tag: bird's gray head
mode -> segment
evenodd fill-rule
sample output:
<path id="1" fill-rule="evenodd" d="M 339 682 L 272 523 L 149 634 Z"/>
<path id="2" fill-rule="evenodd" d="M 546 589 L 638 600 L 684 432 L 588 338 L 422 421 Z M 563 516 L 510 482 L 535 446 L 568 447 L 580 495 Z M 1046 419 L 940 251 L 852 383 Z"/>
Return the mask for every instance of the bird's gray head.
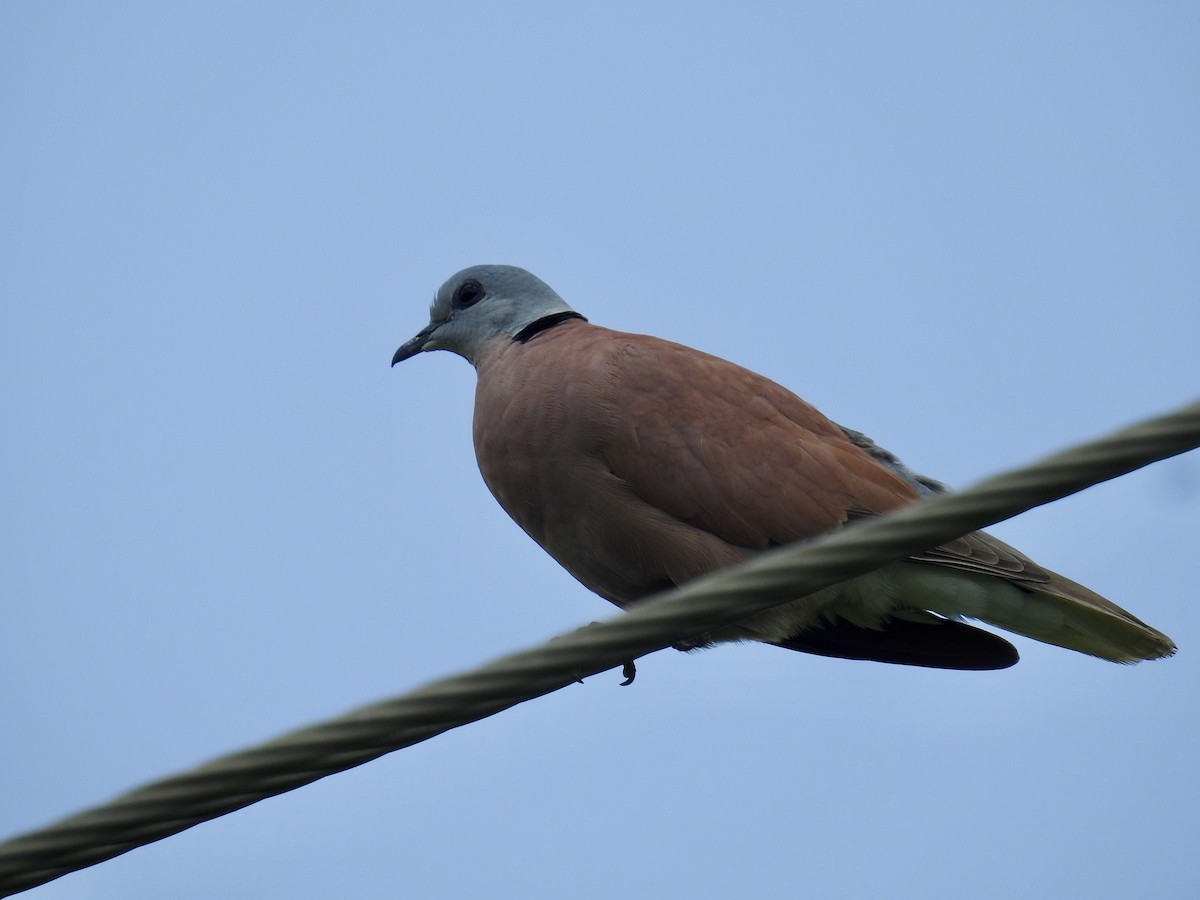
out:
<path id="1" fill-rule="evenodd" d="M 473 362 L 480 348 L 487 342 L 498 338 L 517 339 L 540 323 L 552 323 L 567 318 L 582 318 L 544 282 L 521 268 L 502 265 L 479 265 L 459 271 L 440 287 L 431 306 L 429 324 L 397 350 L 392 361 L 393 365 L 418 353 L 429 350 L 449 350 Z"/>

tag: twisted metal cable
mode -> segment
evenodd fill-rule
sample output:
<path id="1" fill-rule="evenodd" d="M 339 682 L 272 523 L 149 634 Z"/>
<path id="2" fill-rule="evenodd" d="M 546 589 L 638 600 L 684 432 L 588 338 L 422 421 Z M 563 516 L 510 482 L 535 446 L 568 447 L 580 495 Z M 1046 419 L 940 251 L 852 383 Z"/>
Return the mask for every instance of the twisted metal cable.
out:
<path id="1" fill-rule="evenodd" d="M 367 706 L 325 723 L 298 730 L 251 749 L 224 756 L 191 771 L 133 790 L 109 803 L 0 844 L 0 898 L 23 891 L 249 805 L 501 711 L 692 636 L 740 621 L 757 613 L 1131 471 L 1200 446 L 1200 402 L 1118 432 L 1110 437 L 1053 455 L 1039 463 L 985 481 L 957 494 L 945 495 L 804 545 L 782 548 L 653 598 L 607 622 L 591 625 L 453 677 L 442 679 L 393 699 Z"/>

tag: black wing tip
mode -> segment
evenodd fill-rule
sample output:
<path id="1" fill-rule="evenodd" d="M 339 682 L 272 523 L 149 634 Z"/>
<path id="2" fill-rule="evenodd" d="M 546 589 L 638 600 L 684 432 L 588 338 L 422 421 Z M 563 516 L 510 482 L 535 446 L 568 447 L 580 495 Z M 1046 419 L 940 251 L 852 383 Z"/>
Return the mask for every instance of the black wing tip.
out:
<path id="1" fill-rule="evenodd" d="M 846 622 L 835 622 L 818 629 L 808 630 L 773 644 L 783 648 L 822 656 L 932 668 L 969 671 L 989 671 L 1009 668 L 1019 661 L 1018 651 L 1011 643 L 992 633 L 952 620 L 917 622 L 902 619 L 891 619 L 880 629 L 865 628 Z"/>

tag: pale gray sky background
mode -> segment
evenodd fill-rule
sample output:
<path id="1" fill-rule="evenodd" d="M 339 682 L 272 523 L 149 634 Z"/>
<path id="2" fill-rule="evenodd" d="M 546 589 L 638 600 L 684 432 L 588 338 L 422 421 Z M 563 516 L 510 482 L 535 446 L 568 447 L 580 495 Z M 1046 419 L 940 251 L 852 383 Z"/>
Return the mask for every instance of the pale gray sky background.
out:
<path id="1" fill-rule="evenodd" d="M 1197 397 L 1200 380 L 1200 6 L 1181 3 L 205 3 L 7 3 L 0 7 L 0 366 L 3 370 L 0 505 L 0 835 L 29 830 L 135 786 L 612 614 L 509 522 L 480 482 L 469 440 L 473 372 L 447 353 L 387 368 L 393 349 L 423 325 L 434 288 L 466 264 L 504 261 L 534 270 L 596 323 L 685 342 L 762 371 L 903 456 L 913 467 L 959 486 Z M 1039 560 L 1108 595 L 1178 640 L 1177 658 L 1127 669 L 1017 638 L 1022 664 L 995 674 L 924 671 L 744 647 L 647 657 L 631 689 L 606 675 L 31 891 L 34 898 L 617 897 L 1185 897 L 1200 883 L 1198 740 L 1200 459 L 1193 453 L 995 528 Z"/>

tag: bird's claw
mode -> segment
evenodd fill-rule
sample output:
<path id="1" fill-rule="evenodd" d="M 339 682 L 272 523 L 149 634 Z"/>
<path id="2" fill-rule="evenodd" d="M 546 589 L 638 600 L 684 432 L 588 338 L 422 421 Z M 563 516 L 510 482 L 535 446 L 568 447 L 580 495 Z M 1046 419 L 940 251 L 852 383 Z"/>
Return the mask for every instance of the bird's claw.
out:
<path id="1" fill-rule="evenodd" d="M 622 674 L 625 680 L 620 683 L 620 686 L 627 686 L 633 683 L 636 677 L 636 665 L 634 661 L 629 661 L 624 664 L 622 668 Z"/>

